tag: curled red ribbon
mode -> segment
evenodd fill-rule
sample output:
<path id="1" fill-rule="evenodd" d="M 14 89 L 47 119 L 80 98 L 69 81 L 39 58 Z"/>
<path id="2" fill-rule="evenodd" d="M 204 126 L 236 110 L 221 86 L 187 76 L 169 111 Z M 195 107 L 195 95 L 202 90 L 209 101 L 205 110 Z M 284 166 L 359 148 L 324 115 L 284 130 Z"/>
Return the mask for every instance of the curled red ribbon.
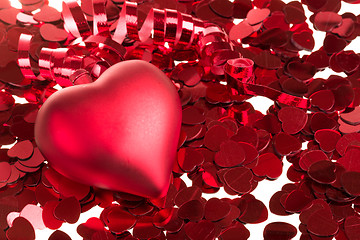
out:
<path id="1" fill-rule="evenodd" d="M 202 21 L 184 13 L 169 9 L 164 10 L 152 8 L 149 12 L 140 29 L 139 27 L 138 10 L 137 3 L 129 2 L 124 2 L 115 30 L 114 34 L 110 33 L 105 6 L 106 0 L 93 0 L 93 32 L 91 29 L 82 10 L 76 0 L 65 0 L 63 4 L 63 16 L 65 27 L 76 39 L 67 47 L 54 49 L 48 48 L 42 48 L 38 64 L 40 74 L 36 76 L 32 69 L 29 52 L 32 37 L 23 33 L 20 37 L 18 52 L 18 63 L 25 78 L 42 80 L 44 79 L 55 80 L 60 86 L 65 87 L 90 81 L 92 75 L 95 79 L 110 66 L 125 59 L 126 50 L 122 43 L 128 38 L 135 41 L 148 43 L 151 38 L 153 44 L 163 46 L 167 43 L 170 48 L 183 50 L 191 48 L 198 51 L 200 63 L 205 70 L 215 75 L 226 75 L 231 86 L 242 90 L 243 93 L 254 96 L 259 95 L 267 97 L 277 102 L 306 109 L 310 107 L 309 100 L 284 93 L 266 86 L 257 84 L 254 80 L 253 75 L 254 63 L 249 59 L 241 58 L 240 53 L 235 50 L 226 33 L 216 25 L 207 25 Z M 90 55 L 78 55 L 80 48 L 86 48 Z M 110 53 L 117 57 L 107 58 L 102 56 L 103 52 Z"/>
<path id="2" fill-rule="evenodd" d="M 251 95 L 255 95 L 263 96 L 283 104 L 300 108 L 307 109 L 310 107 L 310 103 L 308 99 L 303 98 L 291 95 L 277 90 L 263 85 L 256 84 L 254 80 L 253 73 L 253 69 L 254 63 L 252 60 L 244 58 L 234 59 L 228 60 L 225 66 L 225 71 L 228 77 L 235 79 L 236 81 L 235 85 L 243 90 L 245 94 Z"/>

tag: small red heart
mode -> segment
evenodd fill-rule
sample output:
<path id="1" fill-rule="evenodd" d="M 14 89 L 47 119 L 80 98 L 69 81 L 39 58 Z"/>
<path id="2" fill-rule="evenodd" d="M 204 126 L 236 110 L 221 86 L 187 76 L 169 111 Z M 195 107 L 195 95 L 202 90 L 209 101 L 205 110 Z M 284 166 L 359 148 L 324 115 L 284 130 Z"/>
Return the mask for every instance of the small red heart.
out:
<path id="1" fill-rule="evenodd" d="M 290 153 L 294 153 L 300 150 L 302 145 L 301 146 L 301 142 L 295 137 L 286 133 L 280 133 L 276 135 L 275 134 L 274 147 L 275 145 L 275 150 L 281 155 L 289 155 Z"/>
<path id="2" fill-rule="evenodd" d="M 330 129 L 321 129 L 317 131 L 316 131 L 314 135 L 315 140 L 319 143 L 321 149 L 326 152 L 331 152 L 336 149 L 336 145 L 338 141 L 341 137 L 341 134 L 337 131 Z"/>
<path id="3" fill-rule="evenodd" d="M 315 44 L 315 41 L 311 33 L 307 31 L 301 31 L 303 32 L 293 34 L 291 40 L 294 45 L 298 48 L 302 50 L 306 50 L 310 51 L 314 48 Z"/>
<path id="4" fill-rule="evenodd" d="M 355 107 L 353 111 L 346 113 L 342 113 L 340 114 L 340 118 L 345 122 L 352 125 L 359 125 L 360 123 L 360 107 L 358 106 L 356 107 Z"/>
<path id="5" fill-rule="evenodd" d="M 345 48 L 347 44 L 346 40 L 340 38 L 333 34 L 329 34 L 325 37 L 324 42 L 324 50 L 329 54 L 335 53 L 339 52 Z"/>
<path id="6" fill-rule="evenodd" d="M 314 93 L 310 96 L 311 104 L 316 107 L 320 108 L 322 110 L 329 110 L 333 107 L 335 103 L 335 99 L 334 95 L 331 90 L 321 90 Z"/>
<path id="7" fill-rule="evenodd" d="M 84 223 L 80 224 L 77 228 L 77 233 L 82 237 L 85 239 L 91 239 L 91 236 L 96 232 L 104 230 L 104 225 L 102 221 L 99 218 L 93 217 L 91 218 L 90 218 Z"/>
<path id="8" fill-rule="evenodd" d="M 287 212 L 300 212 L 313 200 L 307 196 L 306 196 L 304 192 L 300 190 L 295 190 L 291 192 L 286 198 L 284 206 Z"/>
<path id="9" fill-rule="evenodd" d="M 80 216 L 81 211 L 81 207 L 79 201 L 74 197 L 69 197 L 71 198 L 66 198 L 64 199 L 55 207 L 54 212 L 55 217 L 66 222 L 71 223 L 76 223 L 78 220 Z"/>
<path id="10" fill-rule="evenodd" d="M 326 209 L 320 209 L 310 215 L 307 225 L 308 231 L 318 236 L 330 236 L 335 235 L 339 228 L 338 224 L 333 218 L 331 211 L 330 211 Z"/>
<path id="11" fill-rule="evenodd" d="M 282 127 L 284 132 L 290 134 L 295 134 L 301 131 L 305 126 L 307 122 L 308 118 L 306 112 L 298 108 L 292 107 L 284 107 L 279 110 L 278 115 L 279 120 L 282 122 Z"/>
<path id="12" fill-rule="evenodd" d="M 341 24 L 342 20 L 342 17 L 338 14 L 336 12 L 328 11 L 319 11 L 315 16 L 314 21 L 314 25 L 317 30 L 322 31 L 328 32 L 329 31 Z"/>
<path id="13" fill-rule="evenodd" d="M 61 13 L 54 8 L 51 7 L 47 5 L 44 5 L 40 10 L 40 12 L 36 12 L 38 13 L 34 14 L 34 18 L 36 21 L 43 22 L 55 22 L 61 20 Z"/>
<path id="14" fill-rule="evenodd" d="M 302 63 L 298 61 L 292 61 L 287 65 L 287 69 L 290 75 L 294 78 L 300 81 L 304 81 L 305 82 L 309 80 L 315 75 L 316 71 L 316 70 L 315 66 L 308 62 L 304 62 Z"/>
<path id="15" fill-rule="evenodd" d="M 57 230 L 50 235 L 48 240 L 71 240 L 70 236 L 68 236 L 65 232 L 58 230 Z"/>
<path id="16" fill-rule="evenodd" d="M 297 229 L 292 225 L 288 223 L 282 222 L 273 222 L 269 224 L 264 228 L 264 240 L 281 239 L 291 239 L 296 236 L 297 232 Z"/>
<path id="17" fill-rule="evenodd" d="M 58 42 L 67 40 L 68 34 L 64 29 L 59 28 L 52 24 L 44 23 L 40 28 L 40 33 L 43 38 L 48 41 L 53 42 Z"/>
<path id="18" fill-rule="evenodd" d="M 258 176 L 265 176 L 271 179 L 275 179 L 279 177 L 281 175 L 282 171 L 282 166 L 283 166 L 282 162 L 277 156 L 272 153 L 266 153 L 261 155 L 260 155 L 258 159 L 258 163 L 256 167 L 252 168 L 253 173 Z"/>
<path id="19" fill-rule="evenodd" d="M 205 219 L 212 221 L 214 221 L 214 222 L 222 219 L 226 217 L 230 212 L 231 208 L 230 204 L 217 198 L 212 198 L 208 200 L 205 205 Z"/>
<path id="20" fill-rule="evenodd" d="M 13 222 L 13 223 L 12 227 L 8 229 L 6 233 L 7 239 L 12 240 L 34 240 L 35 238 L 35 232 L 33 227 L 30 223 L 29 221 L 22 217 L 17 217 Z"/>
<path id="21" fill-rule="evenodd" d="M 255 25 L 263 21 L 270 15 L 270 11 L 268 8 L 264 8 L 260 9 L 261 8 L 256 8 L 251 10 L 247 13 L 246 20 L 250 25 Z"/>
<path id="22" fill-rule="evenodd" d="M 360 227 L 359 229 L 360 221 L 360 217 L 358 216 L 349 216 L 345 219 L 344 226 L 344 227 L 346 234 L 349 238 L 350 239 L 358 239 L 360 234 Z"/>
<path id="23" fill-rule="evenodd" d="M 358 160 L 360 157 L 360 147 L 356 146 L 349 146 L 346 151 L 344 156 L 338 159 L 337 162 L 341 164 L 346 170 L 351 171 L 355 171 L 360 172 L 360 163 Z"/>
<path id="24" fill-rule="evenodd" d="M 106 70 L 96 82 L 88 84 L 69 87 L 55 93 L 46 101 L 39 111 L 35 125 L 35 138 L 38 146 L 45 157 L 54 168 L 62 174 L 74 180 L 97 187 L 126 192 L 147 197 L 158 197 L 166 193 L 169 185 L 171 171 L 175 159 L 181 124 L 181 106 L 178 94 L 172 83 L 164 73 L 154 66 L 144 61 L 132 60 L 119 63 Z"/>
<path id="25" fill-rule="evenodd" d="M 251 189 L 251 182 L 253 178 L 253 176 L 252 172 L 248 169 L 244 167 L 238 167 L 228 170 L 224 175 L 224 179 L 226 183 L 230 188 L 236 192 L 241 193 L 246 193 L 250 191 Z"/>
<path id="26" fill-rule="evenodd" d="M 195 239 L 210 240 L 215 238 L 215 236 L 216 232 L 214 223 L 210 221 L 206 220 L 202 220 L 198 222 L 189 222 L 189 223 L 185 225 L 185 232 L 187 236 L 191 239 Z"/>

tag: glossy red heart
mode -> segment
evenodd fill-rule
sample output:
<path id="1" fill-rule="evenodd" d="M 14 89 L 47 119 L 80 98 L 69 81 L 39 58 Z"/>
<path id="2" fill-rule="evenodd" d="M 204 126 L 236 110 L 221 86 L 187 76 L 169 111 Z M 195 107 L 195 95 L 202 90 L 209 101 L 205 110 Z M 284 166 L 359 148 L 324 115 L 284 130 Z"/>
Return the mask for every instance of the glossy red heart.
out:
<path id="1" fill-rule="evenodd" d="M 178 94 L 172 83 L 163 72 L 151 64 L 140 60 L 132 60 L 119 63 L 106 70 L 94 83 L 69 87 L 55 93 L 46 101 L 39 111 L 35 126 L 35 137 L 37 145 L 50 164 L 63 175 L 79 182 L 111 190 L 121 191 L 146 197 L 158 197 L 166 193 L 169 184 L 172 167 L 175 159 L 181 124 L 181 106 Z"/>

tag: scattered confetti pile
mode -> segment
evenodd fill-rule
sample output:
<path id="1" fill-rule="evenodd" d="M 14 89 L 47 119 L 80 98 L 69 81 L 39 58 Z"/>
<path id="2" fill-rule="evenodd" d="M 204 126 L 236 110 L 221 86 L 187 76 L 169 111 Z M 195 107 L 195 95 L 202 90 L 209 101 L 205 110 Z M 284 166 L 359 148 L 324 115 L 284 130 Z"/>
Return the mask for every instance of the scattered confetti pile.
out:
<path id="1" fill-rule="evenodd" d="M 35 229 L 55 229 L 49 240 L 72 239 L 68 234 L 59 230 L 63 223 L 77 223 L 81 213 L 99 205 L 103 210 L 99 218 L 93 217 L 78 226 L 77 232 L 85 240 L 146 239 L 174 239 L 209 240 L 217 238 L 222 240 L 251 238 L 245 225 L 263 222 L 269 217 L 265 204 L 250 194 L 261 182 L 276 179 L 283 173 L 283 160 L 292 163 L 286 174 L 291 182 L 273 195 L 269 204 L 270 212 L 281 216 L 299 214 L 301 240 L 336 239 L 359 239 L 360 231 L 360 64 L 360 54 L 344 48 L 360 34 L 360 16 L 353 13 L 337 14 L 343 3 L 360 3 L 355 0 L 306 0 L 284 3 L 280 0 L 201 0 L 142 0 L 127 2 L 116 0 L 81 0 L 81 8 L 75 0 L 64 1 L 62 13 L 49 6 L 45 0 L 21 0 L 22 10 L 12 8 L 7 0 L 0 0 L 0 118 L 1 124 L 0 144 L 14 146 L 0 149 L 0 239 L 20 240 L 35 240 Z M 114 192 L 80 184 L 64 177 L 49 166 L 34 142 L 34 125 L 39 108 L 58 88 L 93 82 L 112 64 L 130 59 L 140 59 L 151 62 L 169 76 L 178 90 L 183 108 L 182 124 L 177 157 L 167 195 L 159 199 L 148 199 L 120 192 Z M 272 222 L 263 230 L 264 240 L 285 240 L 293 238 L 298 230 L 288 222 Z M 245 100 L 253 96 L 265 96 L 275 101 L 264 115 Z M 326 34 L 321 48 L 313 52 L 315 41 L 309 25 Z M 215 194 L 222 187 L 231 198 L 203 198 L 202 193 Z M 331 68 L 335 73 L 327 79 L 316 78 L 315 73 Z M 15 103 L 14 96 L 25 98 L 28 104 Z M 187 186 L 182 179 L 183 174 L 192 180 L 192 186 Z M 313 13 L 309 20 L 305 15 L 305 8 Z M 234 24 L 234 19 L 240 19 L 239 24 Z M 308 51 L 300 57 L 299 51 Z M 306 141 L 307 149 L 301 149 Z"/>

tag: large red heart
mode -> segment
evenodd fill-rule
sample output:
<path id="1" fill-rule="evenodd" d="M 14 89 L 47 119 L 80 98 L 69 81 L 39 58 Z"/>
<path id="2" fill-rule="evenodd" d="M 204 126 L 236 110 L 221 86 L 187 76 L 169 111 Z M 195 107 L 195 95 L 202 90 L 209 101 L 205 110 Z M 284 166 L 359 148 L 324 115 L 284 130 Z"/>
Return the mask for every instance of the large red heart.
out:
<path id="1" fill-rule="evenodd" d="M 169 184 L 171 172 L 176 153 L 181 124 L 181 103 L 177 92 L 173 84 L 163 72 L 149 63 L 138 60 L 132 60 L 119 63 L 109 68 L 94 83 L 69 87 L 53 94 L 42 106 L 37 117 L 35 127 L 35 139 L 39 148 L 50 164 L 63 175 L 79 182 L 107 189 L 121 191 L 146 197 L 159 197 L 166 193 Z"/>

